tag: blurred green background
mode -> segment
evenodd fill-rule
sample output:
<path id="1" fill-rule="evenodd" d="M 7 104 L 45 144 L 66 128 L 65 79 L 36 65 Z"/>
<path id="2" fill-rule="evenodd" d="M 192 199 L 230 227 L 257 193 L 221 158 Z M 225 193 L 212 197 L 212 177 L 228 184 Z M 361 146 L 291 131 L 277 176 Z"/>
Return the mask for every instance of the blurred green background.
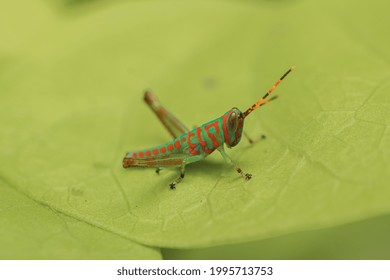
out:
<path id="1" fill-rule="evenodd" d="M 353 259 L 388 259 L 390 243 L 390 129 L 390 70 L 388 2 L 283 0 L 211 1 L 165 1 L 43 0 L 0 2 L 0 259 Z M 277 90 L 282 98 L 255 112 L 246 120 L 245 130 L 254 138 L 265 132 L 267 139 L 254 145 L 244 141 L 228 152 L 245 172 L 253 173 L 253 179 L 245 183 L 217 154 L 188 167 L 185 179 L 174 192 L 167 185 L 178 175 L 176 170 L 165 170 L 158 176 L 151 170 L 123 170 L 121 160 L 126 151 L 159 145 L 171 139 L 142 101 L 144 89 L 152 89 L 164 104 L 189 127 L 202 124 L 221 115 L 233 105 L 244 110 L 255 102 L 292 64 L 298 67 Z"/>

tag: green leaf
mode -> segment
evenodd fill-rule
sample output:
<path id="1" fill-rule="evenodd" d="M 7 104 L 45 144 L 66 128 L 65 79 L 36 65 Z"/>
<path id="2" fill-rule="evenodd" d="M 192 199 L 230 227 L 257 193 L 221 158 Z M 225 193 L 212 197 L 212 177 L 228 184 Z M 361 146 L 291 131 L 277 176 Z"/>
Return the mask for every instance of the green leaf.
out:
<path id="1" fill-rule="evenodd" d="M 224 260 L 228 259 L 235 260 L 239 259 L 294 260 L 320 259 L 324 260 L 335 259 L 353 260 L 370 259 L 390 259 L 390 241 L 389 237 L 390 227 L 390 216 L 386 215 L 358 222 L 325 229 L 293 233 L 282 236 L 248 243 L 228 245 L 199 249 L 168 249 L 162 250 L 164 259 L 215 259 Z"/>
<path id="2" fill-rule="evenodd" d="M 382 15 L 387 27 L 389 21 L 385 12 L 389 7 L 388 2 L 358 4 L 352 1 L 315 3 L 308 1 L 214 1 L 194 2 L 190 1 L 136 2 L 116 3 L 106 9 L 92 9 L 83 16 L 55 16 L 51 9 L 41 23 L 30 26 L 29 31 L 37 31 L 14 50 L 12 46 L 24 39 L 15 40 L 7 33 L 0 33 L 9 39 L 6 50 L 0 58 L 7 61 L 0 71 L 1 100 L 0 105 L 0 173 L 18 191 L 62 214 L 147 245 L 180 248 L 203 247 L 262 239 L 304 230 L 328 227 L 389 213 L 390 173 L 389 123 L 390 119 L 388 36 L 383 24 L 374 19 Z M 216 154 L 204 161 L 188 166 L 185 180 L 173 192 L 167 185 L 178 176 L 178 171 L 164 171 L 159 177 L 151 170 L 124 170 L 121 166 L 122 157 L 127 150 L 146 148 L 169 140 L 169 136 L 142 101 L 142 90 L 151 88 L 165 105 L 188 126 L 199 125 L 221 115 L 235 105 L 244 110 L 252 104 L 294 63 L 298 67 L 277 90 L 281 95 L 280 99 L 255 112 L 246 120 L 245 129 L 254 138 L 265 132 L 267 139 L 251 146 L 244 141 L 228 152 L 244 171 L 253 173 L 252 180 L 245 182 Z M 348 13 L 352 5 L 354 13 Z"/>
<path id="3" fill-rule="evenodd" d="M 146 247 L 135 243 L 125 238 L 88 224 L 83 221 L 70 218 L 44 205 L 33 201 L 24 195 L 7 186 L 4 182 L 0 181 L 0 194 L 1 198 L 0 211 L 0 245 L 1 249 L 0 254 L 0 259 L 160 259 L 161 256 L 158 250 Z"/>

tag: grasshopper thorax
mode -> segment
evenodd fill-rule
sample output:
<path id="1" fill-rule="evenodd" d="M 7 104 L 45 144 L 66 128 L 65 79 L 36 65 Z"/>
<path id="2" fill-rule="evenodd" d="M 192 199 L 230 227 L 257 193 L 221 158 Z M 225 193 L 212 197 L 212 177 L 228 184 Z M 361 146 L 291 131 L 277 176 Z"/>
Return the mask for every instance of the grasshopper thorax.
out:
<path id="1" fill-rule="evenodd" d="M 244 122 L 244 118 L 243 114 L 238 108 L 234 107 L 223 115 L 222 120 L 223 121 L 224 139 L 225 144 L 230 148 L 235 146 L 240 142 L 242 134 Z"/>

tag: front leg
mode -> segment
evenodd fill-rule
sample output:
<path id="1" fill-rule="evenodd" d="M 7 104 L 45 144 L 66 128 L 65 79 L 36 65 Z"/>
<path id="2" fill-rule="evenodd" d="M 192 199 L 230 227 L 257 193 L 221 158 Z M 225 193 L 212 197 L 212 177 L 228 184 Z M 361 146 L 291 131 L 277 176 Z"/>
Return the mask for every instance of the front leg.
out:
<path id="1" fill-rule="evenodd" d="M 250 180 L 252 176 L 252 175 L 248 173 L 244 173 L 241 168 L 237 166 L 226 152 L 225 153 L 224 147 L 222 144 L 218 149 L 218 150 L 221 154 L 224 159 L 235 168 L 236 171 L 246 180 Z"/>

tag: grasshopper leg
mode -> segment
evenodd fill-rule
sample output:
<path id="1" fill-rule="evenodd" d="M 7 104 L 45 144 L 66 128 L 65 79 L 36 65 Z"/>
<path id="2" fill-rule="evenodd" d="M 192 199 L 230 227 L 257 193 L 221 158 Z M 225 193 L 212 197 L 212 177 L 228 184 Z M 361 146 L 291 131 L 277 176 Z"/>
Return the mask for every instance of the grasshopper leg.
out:
<path id="1" fill-rule="evenodd" d="M 185 174 L 185 170 L 184 165 L 181 169 L 180 177 L 179 177 L 169 185 L 171 190 L 175 189 L 177 184 L 181 182 L 184 178 Z"/>
<path id="2" fill-rule="evenodd" d="M 243 172 L 241 168 L 235 164 L 228 154 L 225 151 L 223 145 L 221 145 L 218 149 L 218 150 L 221 154 L 224 159 L 235 168 L 236 171 L 246 180 L 250 180 L 252 177 L 253 176 L 249 173 L 247 173 Z"/>
<path id="3" fill-rule="evenodd" d="M 144 94 L 144 99 L 147 104 L 156 115 L 158 118 L 174 139 L 185 133 L 189 131 L 187 127 L 181 122 L 171 113 L 165 108 L 162 105 L 158 100 L 153 94 L 151 91 L 146 91 Z"/>
<path id="4" fill-rule="evenodd" d="M 180 175 L 176 180 L 169 184 L 170 188 L 171 189 L 175 189 L 177 184 L 181 182 L 184 179 L 185 175 L 185 167 L 186 165 L 194 162 L 199 161 L 205 158 L 205 155 L 198 155 L 194 156 L 190 156 L 184 159 L 181 166 Z"/>

